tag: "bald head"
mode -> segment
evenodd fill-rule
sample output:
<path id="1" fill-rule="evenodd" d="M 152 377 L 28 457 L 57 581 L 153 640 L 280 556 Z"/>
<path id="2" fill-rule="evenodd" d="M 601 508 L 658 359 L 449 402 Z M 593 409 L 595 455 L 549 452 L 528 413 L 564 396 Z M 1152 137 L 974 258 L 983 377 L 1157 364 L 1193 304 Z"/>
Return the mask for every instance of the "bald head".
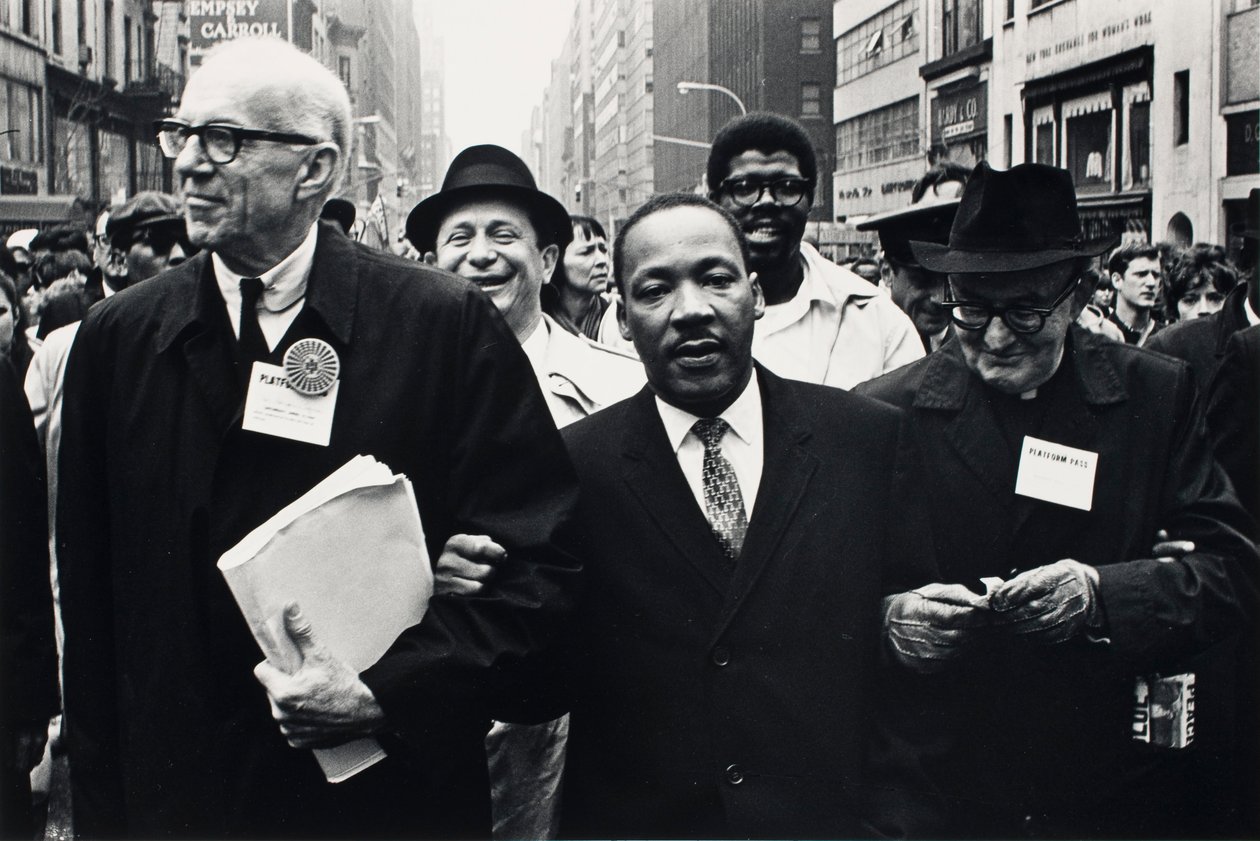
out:
<path id="1" fill-rule="evenodd" d="M 228 85 L 248 98 L 248 109 L 256 118 L 255 127 L 302 134 L 334 143 L 340 151 L 338 171 L 328 193 L 332 193 L 339 187 L 352 151 L 352 111 L 349 97 L 341 81 L 326 67 L 288 42 L 272 37 L 245 37 L 222 42 L 208 53 L 201 66 L 192 76 L 184 92 L 184 99 L 195 98 L 207 87 L 218 89 Z"/>

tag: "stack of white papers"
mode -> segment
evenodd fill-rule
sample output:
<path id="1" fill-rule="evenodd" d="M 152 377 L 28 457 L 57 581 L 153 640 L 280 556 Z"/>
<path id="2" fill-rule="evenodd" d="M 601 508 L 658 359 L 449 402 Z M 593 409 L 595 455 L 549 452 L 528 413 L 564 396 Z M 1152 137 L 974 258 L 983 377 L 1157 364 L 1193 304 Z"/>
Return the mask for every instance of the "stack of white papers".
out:
<path id="1" fill-rule="evenodd" d="M 268 662 L 291 674 L 302 662 L 284 628 L 284 610 L 289 601 L 298 603 L 317 640 L 357 672 L 375 664 L 404 630 L 421 622 L 433 590 L 433 577 L 411 481 L 368 456 L 358 456 L 257 528 L 221 557 L 218 564 Z M 376 740 L 369 738 L 314 752 L 330 782 L 345 780 L 386 756 Z"/>

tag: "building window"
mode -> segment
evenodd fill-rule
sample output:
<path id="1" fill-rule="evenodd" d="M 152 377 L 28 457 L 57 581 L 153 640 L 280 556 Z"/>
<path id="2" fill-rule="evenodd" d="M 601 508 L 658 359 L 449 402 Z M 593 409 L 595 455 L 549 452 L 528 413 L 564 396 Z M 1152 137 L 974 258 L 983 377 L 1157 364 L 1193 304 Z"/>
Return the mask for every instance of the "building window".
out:
<path id="1" fill-rule="evenodd" d="M 1174 128 L 1174 145 L 1183 145 L 1189 142 L 1189 70 L 1175 72 L 1173 82 Z"/>
<path id="2" fill-rule="evenodd" d="M 941 0 L 941 36 L 942 56 L 948 56 L 977 44 L 982 40 L 982 0 Z"/>
<path id="3" fill-rule="evenodd" d="M 914 0 L 900 0 L 887 8 L 844 33 L 837 40 L 837 84 L 842 85 L 877 69 L 919 51 L 919 41 L 915 13 L 918 3 Z"/>
<path id="4" fill-rule="evenodd" d="M 113 0 L 105 0 L 103 9 L 104 15 L 103 47 L 101 59 L 102 72 L 106 78 L 113 78 L 113 43 L 114 9 Z"/>
<path id="5" fill-rule="evenodd" d="M 1006 0 L 1006 8 L 1005 21 L 1012 21 L 1015 16 L 1015 0 Z"/>
<path id="6" fill-rule="evenodd" d="M 51 33 L 52 49 L 55 54 L 60 54 L 62 51 L 62 17 L 60 0 L 52 0 L 51 7 Z"/>
<path id="7" fill-rule="evenodd" d="M 351 57 L 343 55 L 338 57 L 338 75 L 347 90 L 352 90 L 351 65 Z"/>
<path id="8" fill-rule="evenodd" d="M 801 38 L 800 53 L 821 53 L 821 37 L 822 33 L 821 20 L 815 17 L 801 18 Z"/>
<path id="9" fill-rule="evenodd" d="M 1030 0 L 1030 12 L 1048 3 L 1054 0 Z"/>
<path id="10" fill-rule="evenodd" d="M 21 0 L 20 9 L 20 26 L 23 34 L 29 36 L 34 37 L 36 32 L 36 16 L 34 10 L 34 6 L 35 0 Z"/>
<path id="11" fill-rule="evenodd" d="M 42 159 L 42 133 L 41 129 L 42 97 L 38 89 L 17 81 L 0 79 L 0 117 L 11 131 L 0 136 L 0 160 L 36 163 Z"/>
<path id="12" fill-rule="evenodd" d="M 131 16 L 124 16 L 124 25 L 123 29 L 124 39 L 123 72 L 123 83 L 130 82 L 132 78 L 133 46 L 131 20 Z"/>
<path id="13" fill-rule="evenodd" d="M 1003 124 L 1004 162 L 1006 167 L 1009 168 L 1014 165 L 1013 156 L 1013 114 L 1006 114 L 1003 118 Z"/>
<path id="14" fill-rule="evenodd" d="M 1149 188 L 1151 184 L 1150 161 L 1150 102 L 1133 102 L 1128 111 L 1128 172 L 1125 181 L 1125 188 Z"/>
<path id="15" fill-rule="evenodd" d="M 1079 192 L 1096 192 L 1112 190 L 1112 163 L 1114 156 L 1112 143 L 1114 110 L 1110 107 L 1110 92 L 1077 104 L 1064 104 L 1065 128 L 1065 163 Z"/>
<path id="16" fill-rule="evenodd" d="M 816 83 L 801 83 L 801 108 L 800 113 L 802 117 L 817 117 L 822 115 L 821 86 Z"/>
<path id="17" fill-rule="evenodd" d="M 1034 162 L 1051 165 L 1057 165 L 1055 143 L 1055 123 L 1051 121 L 1041 123 L 1035 126 L 1034 133 L 1035 144 L 1034 149 Z"/>
<path id="18" fill-rule="evenodd" d="M 918 155 L 920 151 L 919 100 L 914 97 L 838 123 L 836 127 L 836 171 L 848 171 Z"/>

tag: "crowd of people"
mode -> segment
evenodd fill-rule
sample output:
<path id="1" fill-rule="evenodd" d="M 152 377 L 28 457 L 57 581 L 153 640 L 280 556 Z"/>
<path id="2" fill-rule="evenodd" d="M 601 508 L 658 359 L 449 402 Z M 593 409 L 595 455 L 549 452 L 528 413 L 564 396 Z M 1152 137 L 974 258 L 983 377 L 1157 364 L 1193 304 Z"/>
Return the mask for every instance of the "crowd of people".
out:
<path id="1" fill-rule="evenodd" d="M 173 162 L 179 197 L 148 191 L 101 212 L 91 233 L 70 225 L 10 235 L 0 268 L 0 516 L 4 521 L 0 835 L 31 838 L 38 831 L 29 778 L 56 715 L 53 751 L 66 755 L 74 834 L 86 838 L 991 838 L 1252 837 L 1260 831 L 1260 646 L 1256 646 L 1260 322 L 1254 215 L 1237 266 L 1219 244 L 1184 248 L 1083 236 L 1071 174 L 1047 165 L 934 164 L 914 187 L 911 204 L 858 225 L 878 234 L 879 252 L 838 265 L 805 238 L 819 166 L 804 129 L 780 114 L 748 113 L 718 131 L 707 162 L 708 194 L 654 195 L 612 232 L 541 191 L 523 160 L 494 144 L 462 150 L 437 191 L 409 211 L 404 256 L 354 241 L 355 206 L 335 197 L 350 158 L 351 108 L 343 85 L 315 60 L 282 41 L 247 38 L 219 45 L 189 80 L 176 112 L 158 124 L 158 146 Z M 273 619 L 298 655 L 286 672 L 265 661 L 215 561 L 260 524 L 360 453 L 410 477 L 433 567 L 434 589 L 423 617 L 362 673 L 337 658 L 296 602 Z M 245 419 L 279 381 L 300 396 L 327 443 Z M 386 758 L 331 784 L 310 750 L 373 736 Z M 327 365 L 324 390 L 308 392 L 293 378 L 297 349 L 314 345 Z"/>

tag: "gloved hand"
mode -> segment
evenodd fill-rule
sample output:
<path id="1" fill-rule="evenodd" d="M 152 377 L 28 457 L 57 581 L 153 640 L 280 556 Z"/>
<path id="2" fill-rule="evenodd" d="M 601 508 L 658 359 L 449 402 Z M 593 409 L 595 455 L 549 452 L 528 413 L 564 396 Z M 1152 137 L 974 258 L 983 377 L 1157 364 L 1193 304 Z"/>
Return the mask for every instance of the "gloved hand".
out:
<path id="1" fill-rule="evenodd" d="M 1102 615 L 1098 594 L 1098 573 L 1094 568 L 1070 559 L 1064 559 L 1023 573 L 1005 582 L 992 593 L 989 601 L 993 624 L 997 628 L 1039 644 L 1055 644 L 1070 640 L 1088 627 L 1098 627 Z"/>
<path id="2" fill-rule="evenodd" d="M 974 593 L 961 584 L 932 583 L 911 591 L 886 597 L 884 601 L 884 629 L 891 653 L 898 662 L 917 672 L 926 674 L 940 671 L 963 653 L 973 630 L 989 624 L 984 597 Z"/>

